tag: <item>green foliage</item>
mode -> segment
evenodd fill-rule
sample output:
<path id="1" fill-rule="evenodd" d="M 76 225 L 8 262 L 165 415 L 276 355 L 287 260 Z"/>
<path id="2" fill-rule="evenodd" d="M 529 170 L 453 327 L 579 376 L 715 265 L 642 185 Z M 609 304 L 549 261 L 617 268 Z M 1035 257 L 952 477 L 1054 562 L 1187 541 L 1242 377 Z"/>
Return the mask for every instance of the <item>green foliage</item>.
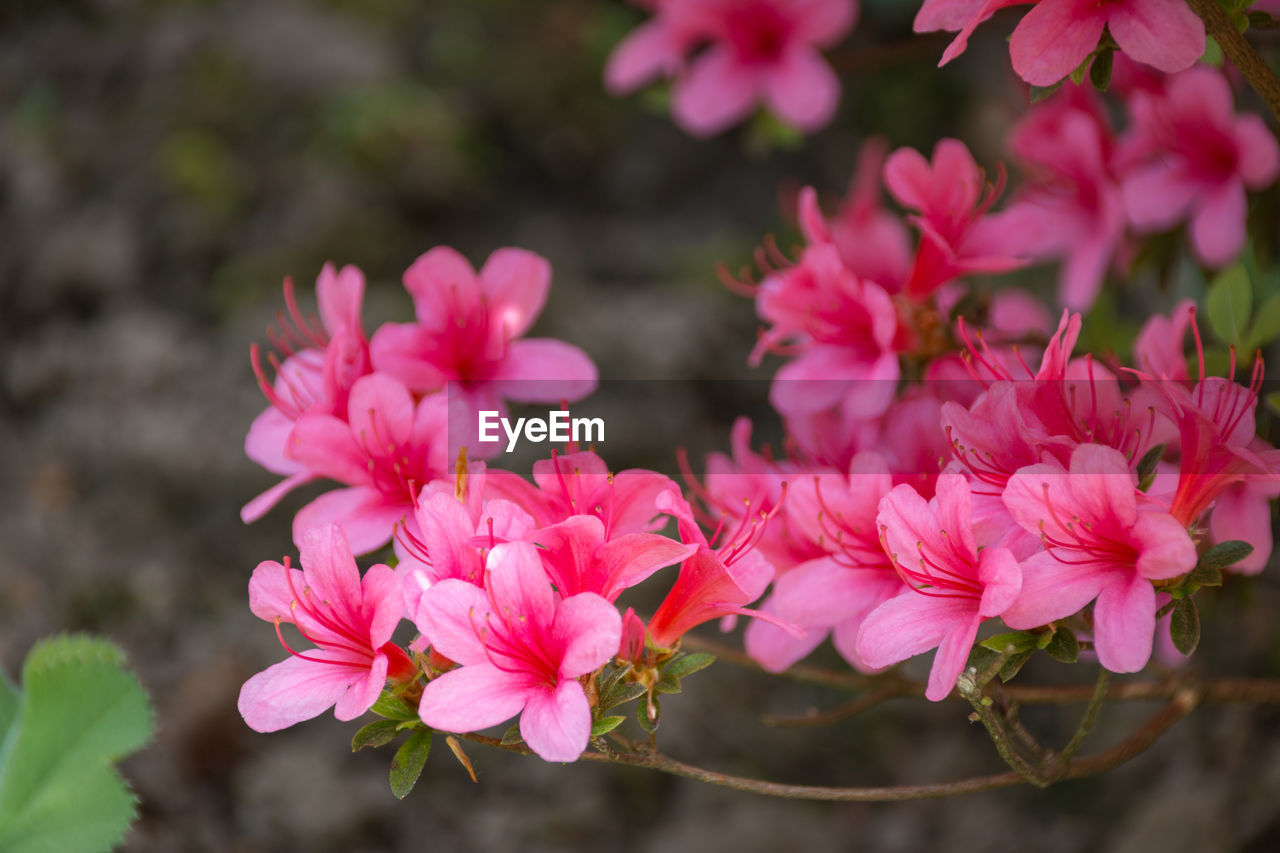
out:
<path id="1" fill-rule="evenodd" d="M 709 666 L 715 662 L 715 656 L 707 653 L 692 653 L 680 655 L 667 664 L 663 671 L 663 676 L 676 679 L 680 679 Z"/>
<path id="2" fill-rule="evenodd" d="M 1139 461 L 1136 470 L 1139 482 L 1138 488 L 1145 493 L 1153 483 L 1157 472 L 1158 463 L 1162 459 L 1167 446 L 1163 443 L 1149 449 Z"/>
<path id="3" fill-rule="evenodd" d="M 0 731 L 5 735 L 0 750 L 0 849 L 10 853 L 71 853 L 107 850 L 119 842 L 135 815 L 136 800 L 110 764 L 140 748 L 151 738 L 154 717 L 147 696 L 136 678 L 124 668 L 125 658 L 120 648 L 106 641 L 80 635 L 64 635 L 39 642 L 24 663 L 21 694 L 0 677 Z"/>
<path id="4" fill-rule="evenodd" d="M 597 737 L 607 733 L 618 727 L 621 723 L 625 721 L 626 717 L 619 715 L 605 716 L 594 723 L 591 730 L 591 737 Z"/>
<path id="5" fill-rule="evenodd" d="M 1060 627 L 1053 632 L 1048 643 L 1044 647 L 1046 652 L 1057 661 L 1065 663 L 1075 663 L 1078 659 L 1080 650 L 1079 643 L 1073 631 Z"/>
<path id="6" fill-rule="evenodd" d="M 352 738 L 352 751 L 355 752 L 368 747 L 381 747 L 391 742 L 400 731 L 400 724 L 394 720 L 380 720 L 363 726 Z"/>
<path id="7" fill-rule="evenodd" d="M 1177 601 L 1171 615 L 1170 626 L 1171 639 L 1179 652 L 1188 656 L 1193 653 L 1198 644 L 1200 636 L 1200 622 L 1197 608 L 1192 598 L 1185 598 Z"/>
<path id="8" fill-rule="evenodd" d="M 1220 569 L 1228 567 L 1248 557 L 1254 549 L 1249 543 L 1238 540 L 1230 540 L 1216 544 L 1200 557 L 1197 564 L 1197 568 L 1205 568 Z"/>
<path id="9" fill-rule="evenodd" d="M 413 732 L 399 748 L 393 758 L 389 775 L 391 790 L 398 799 L 403 799 L 411 791 L 420 775 L 430 752 L 433 733 L 431 729 L 420 729 Z"/>
<path id="10" fill-rule="evenodd" d="M 418 716 L 416 712 L 394 694 L 385 691 L 376 701 L 370 709 L 375 713 L 389 720 L 402 721 L 418 720 Z"/>
<path id="11" fill-rule="evenodd" d="M 1252 309 L 1252 290 L 1248 273 L 1242 265 L 1237 264 L 1226 269 L 1217 275 L 1210 285 L 1207 297 L 1207 311 L 1210 324 L 1218 338 L 1230 345 L 1239 346 L 1245 343 Z"/>

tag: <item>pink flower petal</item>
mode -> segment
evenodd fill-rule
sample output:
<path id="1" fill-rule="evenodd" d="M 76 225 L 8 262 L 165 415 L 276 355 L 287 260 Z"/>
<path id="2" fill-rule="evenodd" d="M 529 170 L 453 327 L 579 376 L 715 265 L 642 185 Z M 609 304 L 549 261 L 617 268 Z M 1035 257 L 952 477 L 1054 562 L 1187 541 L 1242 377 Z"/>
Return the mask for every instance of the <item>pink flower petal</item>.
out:
<path id="1" fill-rule="evenodd" d="M 472 302 L 478 295 L 474 270 L 468 260 L 455 250 L 446 246 L 438 246 L 421 255 L 406 271 L 403 277 L 404 286 L 413 298 L 417 317 L 419 321 L 431 328 L 439 328 L 455 309 L 457 297 L 461 296 L 466 303 Z"/>
<path id="2" fill-rule="evenodd" d="M 494 320 L 503 328 L 508 339 L 523 335 L 542 311 L 550 285 L 551 267 L 546 259 L 530 251 L 517 248 L 501 248 L 491 254 L 479 273 L 481 289 L 488 298 Z"/>
<path id="3" fill-rule="evenodd" d="M 1156 231 L 1171 227 L 1182 219 L 1195 199 L 1199 189 L 1198 184 L 1174 169 L 1160 163 L 1135 169 L 1125 178 L 1122 188 L 1126 211 L 1131 223 L 1141 231 Z"/>
<path id="4" fill-rule="evenodd" d="M 1280 172 L 1280 145 L 1259 115 L 1245 114 L 1235 119 L 1235 131 L 1239 160 L 1239 174 L 1248 188 L 1255 191 L 1260 190 L 1272 183 Z"/>
<path id="5" fill-rule="evenodd" d="M 294 489 L 311 481 L 318 476 L 308 471 L 301 471 L 288 477 L 257 496 L 243 507 L 241 511 L 241 518 L 244 523 L 251 523 L 262 517 L 268 512 L 285 496 Z"/>
<path id="6" fill-rule="evenodd" d="M 349 264 L 336 271 L 333 263 L 325 263 L 316 283 L 316 295 L 322 323 L 331 334 L 344 326 L 361 335 L 361 309 L 365 287 L 365 279 L 361 270 Z"/>
<path id="7" fill-rule="evenodd" d="M 500 613 L 520 614 L 522 624 L 551 625 L 554 616 L 555 596 L 550 581 L 534 546 L 524 542 L 502 543 L 491 550 L 488 560 L 489 572 L 487 584 L 494 605 Z"/>
<path id="8" fill-rule="evenodd" d="M 562 401 L 575 402 L 589 395 L 597 388 L 598 376 L 595 364 L 585 352 L 577 347 L 559 340 L 531 338 L 511 342 L 507 355 L 491 378 L 493 391 L 505 399 L 516 402 L 531 402 L 554 403 Z"/>
<path id="9" fill-rule="evenodd" d="M 442 387 L 451 377 L 434 364 L 426 359 L 425 354 L 432 353 L 440 332 L 413 323 L 405 324 L 387 322 L 378 328 L 370 343 L 370 358 L 375 369 L 394 377 L 416 392 L 434 391 Z"/>
<path id="10" fill-rule="evenodd" d="M 412 433 L 415 410 L 413 399 L 403 383 L 385 374 L 375 373 L 358 379 L 352 388 L 348 406 L 349 432 L 377 455 L 384 455 L 386 446 L 407 444 Z M 362 480 L 346 480 L 354 484 Z"/>
<path id="11" fill-rule="evenodd" d="M 349 721 L 357 718 L 367 712 L 377 699 L 385 687 L 389 661 L 385 654 L 379 653 L 374 656 L 367 674 L 352 681 L 347 691 L 338 698 L 335 707 L 335 716 L 338 720 Z"/>
<path id="12" fill-rule="evenodd" d="M 1155 511 L 1141 512 L 1133 528 L 1133 536 L 1140 544 L 1140 552 L 1136 566 L 1137 574 L 1147 579 L 1158 580 L 1176 577 L 1192 570 L 1197 562 L 1196 548 L 1185 526 L 1168 513 Z"/>
<path id="13" fill-rule="evenodd" d="M 968 624 L 976 615 L 975 602 L 968 599 L 948 598 L 923 595 L 912 590 L 907 590 L 882 604 L 868 615 L 859 632 L 856 645 L 861 658 L 872 668 L 881 668 L 907 659 L 936 647 L 956 624 Z"/>
<path id="14" fill-rule="evenodd" d="M 1100 591 L 1094 610 L 1095 646 L 1101 665 L 1112 672 L 1137 672 L 1144 668 L 1152 652 L 1155 625 L 1156 597 L 1150 581 L 1138 575 L 1120 574 Z"/>
<path id="15" fill-rule="evenodd" d="M 564 650 L 558 671 L 562 679 L 574 679 L 597 669 L 618 653 L 621 639 L 621 616 L 616 608 L 600 596 L 593 593 L 583 593 L 566 598 L 557 608 L 551 627 L 552 642 Z"/>
<path id="16" fill-rule="evenodd" d="M 481 588 L 461 580 L 447 579 L 431 586 L 421 594 L 417 611 L 411 617 L 419 631 L 428 638 L 434 648 L 449 659 L 465 665 L 484 664 L 488 659 L 479 634 L 485 629 L 490 607 L 489 599 Z"/>
<path id="17" fill-rule="evenodd" d="M 452 495 L 435 494 L 419 502 L 415 515 L 432 565 L 426 571 L 434 582 L 452 577 L 480 586 L 483 582 L 482 574 L 483 568 L 478 550 L 470 541 L 474 533 L 474 524 L 464 508 Z"/>
<path id="18" fill-rule="evenodd" d="M 1212 267 L 1220 267 L 1231 263 L 1240 253 L 1244 247 L 1246 239 L 1247 202 L 1243 182 L 1235 176 L 1203 196 L 1191 222 L 1191 241 L 1196 253 L 1205 264 Z"/>
<path id="19" fill-rule="evenodd" d="M 368 456 L 357 444 L 347 423 L 331 415 L 313 414 L 300 417 L 296 423 L 290 439 L 289 453 L 314 475 L 323 476 L 351 486 L 368 482 Z"/>
<path id="20" fill-rule="evenodd" d="M 1010 628 L 1018 630 L 1036 628 L 1077 613 L 1098 595 L 1101 588 L 1109 582 L 1111 574 L 1098 571 L 1094 562 L 1078 565 L 1058 561 L 1051 552 L 1042 551 L 1021 562 L 1022 585 L 1019 594 L 1012 604 L 1000 614 L 1002 619 Z"/>
<path id="21" fill-rule="evenodd" d="M 296 592 L 305 588 L 306 582 L 302 572 L 291 568 L 293 587 L 290 587 L 290 577 L 281 563 L 274 561 L 263 561 L 253 571 L 248 586 L 250 608 L 254 615 L 265 621 L 272 622 L 277 619 L 286 622 L 293 621 L 292 605 Z"/>
<path id="22" fill-rule="evenodd" d="M 358 625 L 363 621 L 359 612 L 362 590 L 360 574 L 342 528 L 332 522 L 305 529 L 299 542 L 300 560 L 310 594 L 327 606 L 343 625 Z"/>
<path id="23" fill-rule="evenodd" d="M 839 79 L 828 63 L 814 49 L 798 44 L 785 54 L 776 66 L 772 67 L 763 81 L 766 96 L 771 110 L 785 121 L 803 130 L 810 131 L 825 125 L 835 113 L 840 97 Z"/>
<path id="24" fill-rule="evenodd" d="M 254 419 L 246 436 L 245 443 L 245 452 L 250 459 L 273 473 L 284 475 L 294 474 L 302 470 L 302 465 L 286 454 L 288 438 L 293 429 L 294 421 L 273 406 L 267 408 Z"/>
<path id="25" fill-rule="evenodd" d="M 944 700 L 950 694 L 966 664 L 969 655 L 972 649 L 981 617 L 974 613 L 967 621 L 957 620 L 950 628 L 939 644 L 930 673 L 925 694 L 927 699 L 935 702 Z"/>
<path id="26" fill-rule="evenodd" d="M 697 549 L 696 545 L 676 542 L 664 536 L 646 533 L 632 533 L 615 538 L 601 546 L 597 555 L 607 586 L 601 594 L 608 598 L 644 581 L 660 568 L 676 564 L 691 556 Z"/>
<path id="27" fill-rule="evenodd" d="M 406 515 L 409 506 L 388 502 L 384 496 L 375 489 L 362 487 L 333 490 L 321 495 L 302 508 L 295 516 L 293 524 L 294 541 L 299 544 L 305 531 L 312 527 L 333 522 L 342 526 L 353 553 L 359 555 L 367 554 L 385 545 L 391 538 L 394 525 Z"/>
<path id="28" fill-rule="evenodd" d="M 355 680 L 364 675 L 354 668 L 291 657 L 251 677 L 243 686 L 238 699 L 238 708 L 248 727 L 260 732 L 278 731 L 318 715 L 335 704 Z M 307 656 L 315 658 L 332 659 L 337 656 L 313 649 Z"/>
<path id="29" fill-rule="evenodd" d="M 858 18 L 858 5 L 856 0 L 795 0 L 792 4 L 796 16 L 795 29 L 795 38 L 822 47 L 828 47 L 838 42 L 852 29 Z"/>
<path id="30" fill-rule="evenodd" d="M 426 684 L 419 706 L 419 716 L 425 724 L 439 730 L 454 732 L 473 732 L 499 724 L 519 713 L 529 700 L 546 689 L 534 674 L 526 672 L 509 673 L 487 662 L 464 666 L 444 673 Z"/>
<path id="31" fill-rule="evenodd" d="M 691 64 L 686 76 L 675 83 L 672 104 L 673 117 L 680 126 L 694 136 L 707 137 L 717 134 L 748 115 L 757 99 L 758 86 L 754 72 L 740 65 L 726 46 L 717 44 L 709 48 Z"/>
<path id="32" fill-rule="evenodd" d="M 360 595 L 361 606 L 360 615 L 362 625 L 366 625 L 371 649 L 378 649 L 391 640 L 393 634 L 405 615 L 401 578 L 394 570 L 383 564 L 376 564 L 368 569 L 361 580 Z"/>
<path id="33" fill-rule="evenodd" d="M 684 44 L 673 27 L 658 16 L 644 23 L 628 34 L 615 48 L 608 58 L 604 73 L 605 86 L 610 95 L 621 96 L 636 90 L 656 77 L 673 74 L 677 71 L 684 58 Z"/>
<path id="34" fill-rule="evenodd" d="M 543 690 L 530 696 L 520 721 L 521 736 L 533 751 L 546 761 L 575 762 L 587 747 L 591 726 L 590 708 L 581 684 L 573 680 L 562 680 L 553 691 Z"/>
<path id="35" fill-rule="evenodd" d="M 1014 69 L 1022 79 L 1035 86 L 1047 86 L 1057 82 L 1075 70 L 1096 47 L 1106 24 L 1109 5 L 1100 6 L 1093 0 L 1042 0 L 1026 14 L 1013 33 L 1010 43 L 1010 52 Z"/>
<path id="36" fill-rule="evenodd" d="M 1203 22 L 1184 0 L 1127 0 L 1123 3 L 1111 5 L 1107 19 L 1110 32 L 1121 49 L 1131 58 L 1166 72 L 1177 72 L 1192 66 L 1204 53 L 1206 41 Z"/>

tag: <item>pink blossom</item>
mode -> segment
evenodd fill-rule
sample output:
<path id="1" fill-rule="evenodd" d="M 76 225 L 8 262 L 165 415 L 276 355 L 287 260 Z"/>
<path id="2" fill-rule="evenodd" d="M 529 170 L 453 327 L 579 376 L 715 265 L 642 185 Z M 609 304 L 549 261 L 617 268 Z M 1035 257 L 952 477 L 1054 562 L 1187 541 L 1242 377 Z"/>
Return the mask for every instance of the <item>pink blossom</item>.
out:
<path id="1" fill-rule="evenodd" d="M 299 511 L 294 521 L 295 541 L 310 526 L 331 521 L 341 523 L 356 554 L 368 553 L 390 540 L 396 522 L 413 512 L 415 499 L 422 486 L 448 475 L 447 403 L 441 394 L 428 395 L 416 404 L 404 385 L 388 375 L 377 373 L 359 379 L 352 388 L 347 422 L 329 414 L 307 414 L 298 419 L 291 436 L 291 455 L 315 475 L 331 478 L 348 486 L 321 495 Z"/>
<path id="2" fill-rule="evenodd" d="M 468 437 L 475 433 L 475 412 L 482 410 L 506 411 L 502 401 L 531 402 L 577 401 L 593 391 L 597 381 L 596 367 L 581 349 L 558 340 L 522 338 L 543 308 L 552 274 L 547 260 L 527 250 L 508 248 L 493 251 L 478 275 L 465 258 L 449 247 L 436 247 L 418 258 L 404 275 L 404 284 L 414 301 L 417 323 L 386 323 L 376 332 L 370 345 L 374 367 L 398 379 L 414 392 L 440 391 L 448 382 L 462 405 L 452 424 Z M 463 441 L 474 451 L 481 448 L 474 440 Z"/>
<path id="3" fill-rule="evenodd" d="M 689 6 L 679 13 L 696 19 L 700 33 L 710 44 L 690 62 L 686 73 L 675 81 L 671 111 L 677 123 L 694 136 L 713 136 L 746 117 L 757 103 L 763 101 L 779 118 L 804 130 L 815 130 L 830 121 L 839 99 L 839 81 L 832 69 L 823 60 L 818 49 L 838 42 L 853 26 L 857 11 L 856 0 L 681 0 L 663 7 Z"/>
<path id="4" fill-rule="evenodd" d="M 615 96 L 628 94 L 658 77 L 673 77 L 683 71 L 688 55 L 702 38 L 698 4 L 674 0 L 652 0 L 637 5 L 653 6 L 655 16 L 631 32 L 615 47 L 606 64 L 604 75 L 606 89 Z"/>
<path id="5" fill-rule="evenodd" d="M 994 185 L 987 184 L 981 171 L 963 142 L 953 139 L 943 139 L 935 146 L 931 162 L 914 149 L 902 148 L 891 153 L 884 166 L 884 181 L 889 193 L 901 204 L 917 213 L 909 219 L 922 233 L 904 293 L 916 300 L 933 293 L 959 276 L 980 272 L 1005 272 L 1025 265 L 1025 260 L 1007 248 L 1015 242 L 998 222 L 987 218 L 987 212 L 1003 189 L 1003 169 Z"/>
<path id="6" fill-rule="evenodd" d="M 257 565 L 249 584 L 250 607 L 255 615 L 276 625 L 276 631 L 291 657 L 250 678 L 241 689 L 238 707 L 248 726 L 260 732 L 276 731 L 313 717 L 336 705 L 335 717 L 351 721 L 368 710 L 380 694 L 388 678 L 405 682 L 417 673 L 404 651 L 389 641 L 404 612 L 397 576 L 387 565 L 373 565 L 362 579 L 342 530 L 335 524 L 309 530 L 300 540 L 301 571 L 270 560 Z M 280 633 L 281 623 L 293 624 L 315 648 L 299 652 L 289 647 Z"/>
<path id="7" fill-rule="evenodd" d="M 1030 84 L 1044 87 L 1060 81 L 1081 65 L 1097 46 L 1105 28 L 1128 57 L 1167 72 L 1181 71 L 1194 63 L 1204 52 L 1205 34 L 1202 22 L 1183 0 L 970 0 L 926 0 L 914 23 L 917 32 L 940 30 L 960 31 L 939 62 L 945 64 L 965 50 L 968 39 L 976 27 L 1004 7 L 1036 3 L 1015 29 L 1009 45 L 1014 70 Z"/>
<path id="8" fill-rule="evenodd" d="M 657 513 L 653 500 L 664 490 L 675 488 L 673 481 L 661 474 L 643 469 L 630 469 L 611 474 L 603 459 L 591 451 L 579 451 L 563 454 L 553 451 L 551 458 L 533 463 L 533 485 L 512 472 L 490 470 L 485 485 L 486 497 L 510 500 L 530 513 L 538 527 L 547 527 L 576 515 L 592 515 L 603 521 L 606 538 L 642 531 L 650 532 L 662 522 L 654 523 Z"/>
<path id="9" fill-rule="evenodd" d="M 269 382 L 257 344 L 251 347 L 251 358 L 260 387 L 271 404 L 253 422 L 244 442 L 247 456 L 268 470 L 287 478 L 246 505 L 240 514 L 246 523 L 259 519 L 292 489 L 315 477 L 288 454 L 288 437 L 297 418 L 306 413 L 330 414 L 344 419 L 351 386 L 371 369 L 368 342 L 361 323 L 361 306 L 365 284 L 363 274 L 355 266 L 346 266 L 336 272 L 332 264 L 325 264 L 315 284 L 320 318 L 306 318 L 297 304 L 292 281 L 286 277 L 284 291 L 287 311 L 279 314 L 279 330 L 268 332 L 278 353 L 268 354 L 267 362 L 277 375 Z"/>
<path id="10" fill-rule="evenodd" d="M 830 633 L 837 651 L 857 670 L 871 671 L 856 650 L 856 637 L 867 614 L 903 589 L 902 581 L 880 544 L 876 518 L 880 499 L 892 489 L 892 478 L 885 460 L 871 451 L 855 456 L 846 475 L 822 474 L 794 481 L 785 510 L 814 542 L 819 543 L 828 554 L 806 562 L 777 578 L 771 595 L 760 609 L 804 630 L 806 635 L 800 638 L 766 621 L 756 620 L 747 625 L 744 640 L 747 653 L 768 671 L 781 672 L 810 653 Z"/>
<path id="11" fill-rule="evenodd" d="M 761 596 L 774 574 L 772 567 L 754 548 L 771 516 L 765 512 L 747 519 L 714 549 L 698 527 L 688 503 L 675 492 L 667 491 L 658 496 L 657 508 L 676 517 L 682 543 L 696 545 L 696 551 L 682 562 L 676 581 L 649 622 L 649 635 L 658 647 L 673 647 L 686 632 L 699 624 L 731 614 L 770 618 L 758 611 L 744 608 Z"/>
<path id="12" fill-rule="evenodd" d="M 1280 146 L 1259 115 L 1233 115 L 1231 89 L 1221 73 L 1209 68 L 1194 68 L 1171 79 L 1163 96 L 1137 96 L 1131 104 L 1135 127 L 1128 145 L 1130 158 L 1145 154 L 1151 160 L 1141 161 L 1128 172 L 1123 185 L 1126 210 L 1134 228 L 1148 232 L 1166 229 L 1190 217 L 1190 240 L 1197 256 L 1208 266 L 1223 266 L 1235 258 L 1245 245 L 1246 190 L 1259 191 L 1272 183 L 1280 172 Z"/>
<path id="13" fill-rule="evenodd" d="M 650 533 L 629 533 L 606 541 L 604 524 L 594 515 L 573 515 L 563 522 L 531 532 L 528 538 L 539 547 L 538 553 L 553 584 L 562 595 L 570 596 L 585 592 L 595 593 L 612 603 L 626 589 L 642 582 L 659 569 L 680 562 L 697 550 L 697 546 L 678 543 L 664 536 Z"/>
<path id="14" fill-rule="evenodd" d="M 1218 494 L 1209 520 L 1209 531 L 1215 543 L 1236 540 L 1247 542 L 1254 549 L 1246 558 L 1229 567 L 1232 571 L 1248 575 L 1256 575 L 1267 565 L 1273 549 L 1272 515 L 1271 510 L 1272 501 L 1280 495 L 1280 476 L 1245 475 L 1242 479 Z"/>
<path id="15" fill-rule="evenodd" d="M 1034 628 L 1070 616 L 1096 599 L 1093 614 L 1095 645 L 1101 664 L 1113 672 L 1135 672 L 1143 669 L 1151 655 L 1157 598 L 1151 581 L 1173 578 L 1192 570 L 1197 561 L 1196 547 L 1182 522 L 1151 504 L 1142 504 L 1127 459 L 1113 448 L 1083 443 L 1072 452 L 1069 469 L 1045 463 L 1024 467 L 1011 478 L 1002 498 L 1011 515 L 1025 529 L 1040 536 L 1045 549 L 1024 561 L 1022 593 L 1002 617 L 1014 629 Z"/>
<path id="16" fill-rule="evenodd" d="M 1088 310 L 1101 288 L 1110 262 L 1124 238 L 1126 223 L 1119 183 L 1109 168 L 1113 136 L 1098 103 L 1080 87 L 1072 87 L 1028 112 L 1010 133 L 1009 146 L 1029 171 L 1029 182 L 1020 191 L 1013 206 L 993 217 L 1005 226 L 1010 240 L 1017 240 L 1023 251 L 1034 258 L 1062 258 L 1064 262 L 1059 281 L 1059 302 L 1072 310 Z"/>
<path id="17" fill-rule="evenodd" d="M 871 611 L 863 623 L 856 638 L 856 649 L 867 667 L 881 668 L 937 647 L 925 694 L 932 702 L 946 698 L 963 669 L 982 620 L 1002 614 L 1019 593 L 1022 579 L 1018 562 L 1007 548 L 996 546 L 978 547 L 971 524 L 971 493 L 965 479 L 956 473 L 939 476 L 935 498 L 927 502 L 911 486 L 897 486 L 881 500 L 877 520 L 882 546 L 908 588 Z"/>
<path id="18" fill-rule="evenodd" d="M 621 618 L 617 610 L 601 597 L 589 592 L 562 598 L 556 594 L 534 547 L 526 542 L 499 544 L 491 554 L 488 579 L 484 589 L 461 580 L 447 579 L 424 592 L 416 623 L 436 651 L 461 665 L 429 681 L 418 706 L 422 721 L 433 728 L 456 732 L 469 732 L 491 727 L 521 713 L 520 733 L 530 748 L 547 761 L 575 761 L 587 747 L 591 725 L 591 709 L 579 678 L 600 668 L 620 650 Z"/>
<path id="19" fill-rule="evenodd" d="M 1144 323 L 1133 345 L 1135 359 L 1140 370 L 1158 380 L 1185 382 L 1190 380 L 1184 351 L 1186 331 L 1194 321 L 1196 310 L 1195 301 L 1188 299 L 1179 302 L 1167 317 L 1160 314 L 1154 314 Z"/>

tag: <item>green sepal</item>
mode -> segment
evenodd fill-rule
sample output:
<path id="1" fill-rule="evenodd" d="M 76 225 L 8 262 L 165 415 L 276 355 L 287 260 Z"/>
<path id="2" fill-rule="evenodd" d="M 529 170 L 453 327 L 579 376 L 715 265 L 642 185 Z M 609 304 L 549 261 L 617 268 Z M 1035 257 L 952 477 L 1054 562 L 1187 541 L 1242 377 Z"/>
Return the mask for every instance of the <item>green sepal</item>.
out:
<path id="1" fill-rule="evenodd" d="M 1198 644 L 1200 637 L 1200 622 L 1197 608 L 1192 598 L 1183 598 L 1177 602 L 1171 614 L 1170 623 L 1170 635 L 1175 647 L 1181 654 L 1189 656 L 1193 653 Z"/>
<path id="2" fill-rule="evenodd" d="M 406 797 L 416 783 L 422 771 L 430 752 L 433 732 L 428 727 L 413 732 L 397 750 L 392 760 L 389 775 L 390 785 L 393 795 L 400 799 Z"/>
<path id="3" fill-rule="evenodd" d="M 375 748 L 383 746 L 391 742 L 398 734 L 400 730 L 398 721 L 385 719 L 372 722 L 364 726 L 354 734 L 351 744 L 353 753 L 365 748 Z"/>
<path id="4" fill-rule="evenodd" d="M 601 718 L 593 724 L 591 731 L 591 737 L 596 737 L 601 736 L 615 729 L 625 721 L 626 717 L 621 715 L 614 715 Z"/>

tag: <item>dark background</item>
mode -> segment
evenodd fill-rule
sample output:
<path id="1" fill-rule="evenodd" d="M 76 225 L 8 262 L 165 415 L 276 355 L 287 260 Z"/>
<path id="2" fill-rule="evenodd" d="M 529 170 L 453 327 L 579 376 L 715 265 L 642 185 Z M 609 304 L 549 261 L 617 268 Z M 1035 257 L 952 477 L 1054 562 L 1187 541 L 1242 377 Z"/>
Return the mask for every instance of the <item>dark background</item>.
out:
<path id="1" fill-rule="evenodd" d="M 1280 842 L 1280 714 L 1264 709 L 1207 706 L 1182 723 L 1146 756 L 1102 779 L 905 805 L 820 805 L 769 800 L 618 767 L 559 766 L 472 748 L 481 783 L 473 786 L 440 743 L 411 797 L 398 803 L 387 790 L 388 751 L 349 754 L 350 727 L 325 716 L 270 737 L 247 730 L 234 708 L 241 682 L 282 655 L 271 628 L 248 613 L 245 584 L 254 565 L 290 549 L 289 520 L 311 491 L 247 528 L 237 510 L 273 479 L 243 458 L 243 434 L 262 405 L 246 355 L 280 307 L 280 279 L 293 274 L 305 299 L 322 262 L 358 263 L 369 276 L 366 325 L 410 316 L 398 275 L 431 245 L 455 245 L 478 265 L 493 248 L 515 244 L 548 256 L 556 271 L 550 302 L 535 331 L 584 346 L 611 380 L 762 378 L 743 363 L 756 334 L 752 306 L 716 283 L 715 262 L 740 266 L 766 231 L 793 241 L 778 200 L 806 182 L 837 196 L 850 176 L 860 140 L 873 133 L 927 150 L 943 134 L 963 137 L 989 168 L 1026 95 L 1010 80 L 1003 38 L 1013 17 L 984 28 L 966 57 L 941 73 L 932 67 L 945 41 L 911 36 L 912 3 L 864 0 L 864 22 L 834 58 L 846 86 L 840 115 L 830 128 L 790 150 L 756 126 L 698 143 L 672 127 L 655 95 L 612 100 L 599 78 L 606 53 L 641 16 L 608 0 L 186 0 L 8 0 L 0 13 L 0 664 L 12 675 L 35 639 L 61 629 L 97 631 L 123 644 L 159 709 L 156 741 L 124 766 L 143 803 L 127 851 L 620 850 L 1163 850 L 1274 849 Z M 759 715 L 839 704 L 840 693 L 779 683 L 723 664 L 690 679 L 685 695 L 667 698 L 661 743 L 672 755 L 733 772 L 828 785 L 938 782 L 1002 769 L 989 744 L 959 706 L 899 701 L 828 730 L 768 730 Z M 1205 673 L 1280 675 L 1276 585 L 1267 579 L 1230 585 L 1209 608 L 1196 668 Z M 1091 747 L 1121 739 L 1149 708 L 1107 706 Z M 1061 739 L 1074 726 L 1071 710 L 1028 715 L 1031 723 Z M 727 445 L 727 426 L 742 407 L 731 400 L 700 409 Z M 1089 680 L 1088 667 L 1031 667 L 1029 677 Z"/>

